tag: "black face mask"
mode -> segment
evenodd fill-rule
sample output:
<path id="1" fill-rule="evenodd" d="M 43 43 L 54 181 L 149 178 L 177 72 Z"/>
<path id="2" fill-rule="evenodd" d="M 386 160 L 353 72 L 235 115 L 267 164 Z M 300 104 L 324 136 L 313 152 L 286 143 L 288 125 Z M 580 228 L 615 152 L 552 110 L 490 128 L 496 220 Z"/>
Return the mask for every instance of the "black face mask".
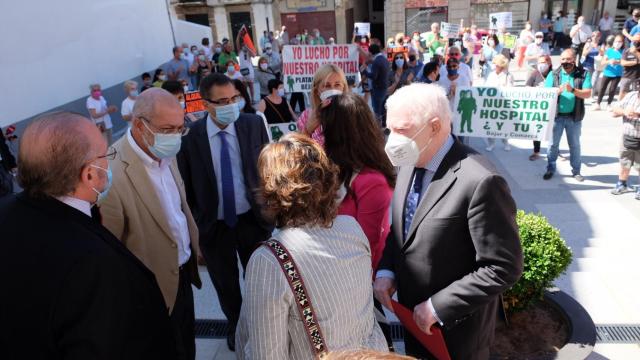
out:
<path id="1" fill-rule="evenodd" d="M 573 69 L 574 65 L 573 63 L 562 63 L 561 65 L 566 72 L 567 70 L 567 72 Z"/>
<path id="2" fill-rule="evenodd" d="M 439 73 L 436 77 L 435 81 L 438 82 L 440 79 L 440 75 Z"/>

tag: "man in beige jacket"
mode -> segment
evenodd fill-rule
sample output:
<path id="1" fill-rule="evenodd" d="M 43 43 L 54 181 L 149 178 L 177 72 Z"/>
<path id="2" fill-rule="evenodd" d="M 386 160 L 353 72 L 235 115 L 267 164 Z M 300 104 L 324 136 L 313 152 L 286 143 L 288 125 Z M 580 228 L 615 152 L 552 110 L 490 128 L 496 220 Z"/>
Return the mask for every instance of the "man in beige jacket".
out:
<path id="1" fill-rule="evenodd" d="M 177 168 L 175 156 L 180 148 L 181 139 L 188 131 L 184 124 L 183 111 L 174 96 L 162 89 L 149 89 L 139 96 L 133 109 L 131 127 L 122 138 L 114 144 L 117 154 L 116 159 L 110 162 L 114 180 L 109 194 L 101 203 L 101 211 L 104 225 L 121 241 L 155 274 L 172 320 L 179 352 L 179 359 L 195 359 L 194 307 L 191 283 L 199 288 L 201 284 L 197 269 L 198 230 L 186 201 L 183 181 Z"/>

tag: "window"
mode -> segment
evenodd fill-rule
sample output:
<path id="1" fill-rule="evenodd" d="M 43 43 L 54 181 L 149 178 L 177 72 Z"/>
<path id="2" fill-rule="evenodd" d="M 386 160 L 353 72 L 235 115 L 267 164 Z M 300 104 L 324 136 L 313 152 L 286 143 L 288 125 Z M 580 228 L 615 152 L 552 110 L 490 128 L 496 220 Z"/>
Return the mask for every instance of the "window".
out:
<path id="1" fill-rule="evenodd" d="M 512 12 L 512 27 L 507 29 L 507 31 L 514 35 L 519 35 L 520 31 L 523 29 L 528 17 L 529 2 L 490 3 L 476 4 L 475 5 L 472 0 L 471 9 L 471 14 L 472 22 L 480 28 L 489 30 L 489 17 L 491 13 L 506 12 Z"/>

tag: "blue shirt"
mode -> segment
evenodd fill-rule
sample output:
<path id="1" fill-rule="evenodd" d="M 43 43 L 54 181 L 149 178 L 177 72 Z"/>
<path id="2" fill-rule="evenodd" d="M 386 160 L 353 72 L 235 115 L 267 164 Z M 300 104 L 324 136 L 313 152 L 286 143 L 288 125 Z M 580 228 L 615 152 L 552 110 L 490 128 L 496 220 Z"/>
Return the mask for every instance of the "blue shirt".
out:
<path id="1" fill-rule="evenodd" d="M 637 34 L 640 33 L 640 26 L 638 25 L 635 26 L 631 29 L 630 34 L 632 36 Z"/>
<path id="2" fill-rule="evenodd" d="M 250 210 L 251 206 L 247 198 L 245 181 L 244 179 L 242 161 L 239 144 L 234 123 L 224 129 L 229 147 L 229 154 L 231 162 L 235 200 L 236 215 L 240 215 Z M 206 126 L 213 163 L 215 178 L 216 178 L 218 195 L 218 220 L 222 220 L 224 217 L 223 199 L 222 192 L 221 165 L 220 155 L 221 147 L 221 140 L 219 134 L 222 130 L 215 125 L 211 119 L 209 114 L 199 121 L 206 121 Z"/>
<path id="3" fill-rule="evenodd" d="M 608 64 L 603 71 L 603 75 L 610 78 L 621 77 L 623 73 L 623 68 L 621 64 L 612 65 Z M 604 53 L 608 60 L 621 60 L 622 56 L 622 52 L 618 50 L 612 49 L 614 48 L 610 48 Z"/>
<path id="4" fill-rule="evenodd" d="M 634 27 L 639 24 L 634 20 L 634 18 L 633 17 L 629 17 L 624 23 L 624 29 L 628 30 L 627 31 L 627 32 L 631 32 Z"/>
<path id="5" fill-rule="evenodd" d="M 551 24 L 551 20 L 546 18 L 542 18 L 539 22 L 540 28 L 542 33 L 543 32 L 545 34 L 549 32 L 549 28 L 545 27 L 542 26 L 547 25 Z"/>
<path id="6" fill-rule="evenodd" d="M 553 31 L 557 33 L 564 32 L 565 24 L 566 21 L 565 18 L 561 17 L 555 21 L 553 25 Z"/>

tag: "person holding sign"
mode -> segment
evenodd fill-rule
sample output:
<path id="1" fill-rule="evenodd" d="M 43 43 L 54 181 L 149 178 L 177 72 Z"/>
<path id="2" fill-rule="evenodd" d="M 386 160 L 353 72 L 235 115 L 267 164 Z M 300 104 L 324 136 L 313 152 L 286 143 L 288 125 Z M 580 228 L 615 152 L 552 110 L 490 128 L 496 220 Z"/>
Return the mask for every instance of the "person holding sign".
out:
<path id="1" fill-rule="evenodd" d="M 374 283 L 374 295 L 386 308 L 392 309 L 391 298 L 396 291 L 401 304 L 413 310 L 413 318 L 423 332 L 431 335 L 433 326 L 441 327 L 443 336 L 452 359 L 488 360 L 490 355 L 490 344 L 494 334 L 497 312 L 501 305 L 501 294 L 508 289 L 519 279 L 523 269 L 523 256 L 515 220 L 516 206 L 506 181 L 485 158 L 463 144 L 451 134 L 451 113 L 446 95 L 437 85 L 413 84 L 397 91 L 387 102 L 390 135 L 385 150 L 393 165 L 399 167 L 392 206 L 392 225 Z M 415 337 L 406 331 L 404 335 L 406 354 L 423 359 L 432 357 Z"/>
<path id="2" fill-rule="evenodd" d="M 490 73 L 483 86 L 501 88 L 514 86 L 513 76 L 508 72 L 509 60 L 504 55 L 499 54 L 493 58 L 494 71 Z M 489 152 L 493 151 L 495 144 L 495 138 L 484 138 L 487 146 L 485 150 Z M 501 138 L 504 145 L 504 151 L 510 151 L 511 149 L 507 138 Z"/>
<path id="3" fill-rule="evenodd" d="M 284 97 L 285 93 L 283 82 L 276 79 L 268 80 L 268 89 L 270 94 L 262 99 L 257 106 L 257 110 L 265 115 L 268 124 L 288 123 L 298 120 L 293 110 Z"/>
<path id="4" fill-rule="evenodd" d="M 536 67 L 531 74 L 526 82 L 525 86 L 530 87 L 535 87 L 544 86 L 545 79 L 552 70 L 552 61 L 550 55 L 546 55 L 538 58 L 538 62 Z M 540 158 L 540 152 L 541 142 L 533 140 L 533 153 L 529 157 L 529 161 L 534 161 Z"/>
<path id="5" fill-rule="evenodd" d="M 544 181 L 552 178 L 556 169 L 556 163 L 559 151 L 559 145 L 562 135 L 566 130 L 567 140 L 570 150 L 570 162 L 574 179 L 580 182 L 585 178 L 580 174 L 581 162 L 580 138 L 582 123 L 585 113 L 584 100 L 591 96 L 591 75 L 583 69 L 576 66 L 576 54 L 574 49 L 565 49 L 561 55 L 561 67 L 549 74 L 545 82 L 545 88 L 556 88 L 559 96 L 557 110 L 552 132 L 552 142 L 549 148 L 547 158 L 548 162 L 547 170 L 543 176 Z"/>

